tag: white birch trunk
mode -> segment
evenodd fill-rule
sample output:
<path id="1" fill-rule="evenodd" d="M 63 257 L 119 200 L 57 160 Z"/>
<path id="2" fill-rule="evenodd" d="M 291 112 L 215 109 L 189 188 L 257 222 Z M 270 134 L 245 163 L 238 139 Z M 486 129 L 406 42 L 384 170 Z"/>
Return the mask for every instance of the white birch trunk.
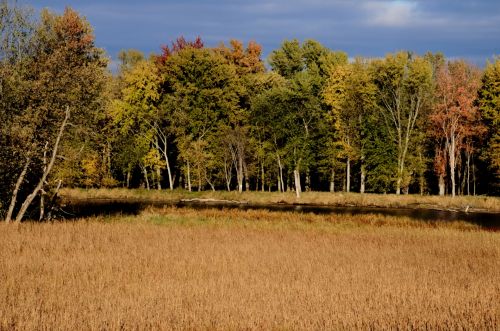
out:
<path id="1" fill-rule="evenodd" d="M 191 180 L 190 171 L 190 164 L 188 160 L 187 165 L 187 177 L 188 191 L 191 192 L 192 190 Z"/>
<path id="2" fill-rule="evenodd" d="M 12 194 L 11 200 L 7 214 L 5 220 L 6 223 L 9 223 L 11 221 L 13 212 L 17 201 L 17 197 L 20 187 L 22 184 L 26 175 L 31 159 L 30 157 L 26 157 L 26 162 L 16 182 L 16 184 Z"/>
<path id="3" fill-rule="evenodd" d="M 143 172 L 144 178 L 145 178 L 146 188 L 149 192 L 150 189 L 150 186 L 148 176 L 147 170 L 146 168 L 141 166 L 141 168 Z"/>
<path id="4" fill-rule="evenodd" d="M 31 194 L 26 198 L 19 211 L 16 217 L 16 222 L 20 223 L 26 212 L 28 208 L 38 193 L 42 188 L 55 163 L 57 155 L 60 142 L 66 126 L 70 116 L 70 110 L 68 105 L 65 112 L 65 116 L 61 125 L 55 142 L 50 161 L 40 180 L 35 188 Z"/>
<path id="5" fill-rule="evenodd" d="M 350 193 L 350 159 L 348 156 L 346 164 L 346 192 Z"/>
<path id="6" fill-rule="evenodd" d="M 449 149 L 449 153 L 450 173 L 452 189 L 452 197 L 455 197 L 456 193 L 455 180 L 456 157 L 455 156 L 455 137 L 456 136 L 452 135 L 450 140 Z"/>
<path id="7" fill-rule="evenodd" d="M 294 179 L 295 185 L 296 197 L 299 198 L 300 198 L 301 192 L 300 173 L 298 169 L 297 169 L 295 169 L 294 172 Z"/>
<path id="8" fill-rule="evenodd" d="M 261 166 L 261 191 L 264 192 L 265 192 L 265 173 L 264 164 L 262 161 Z"/>
<path id="9" fill-rule="evenodd" d="M 157 189 L 160 190 L 162 189 L 161 182 L 161 169 L 158 167 L 156 167 L 157 184 Z"/>
<path id="10" fill-rule="evenodd" d="M 333 167 L 332 169 L 330 183 L 330 192 L 334 193 L 335 191 L 335 170 Z"/>
<path id="11" fill-rule="evenodd" d="M 362 162 L 361 166 L 360 183 L 360 193 L 363 194 L 365 193 L 365 185 L 366 171 L 366 167 Z"/>
<path id="12" fill-rule="evenodd" d="M 445 175 L 441 174 L 439 176 L 439 184 L 438 182 L 439 188 L 439 194 L 440 196 L 444 196 L 445 194 L 445 185 L 444 176 Z"/>
<path id="13" fill-rule="evenodd" d="M 281 184 L 280 189 L 281 192 L 285 192 L 285 187 L 283 177 L 283 168 L 281 162 L 281 160 L 279 155 L 278 153 L 277 157 L 279 169 L 279 183 Z"/>

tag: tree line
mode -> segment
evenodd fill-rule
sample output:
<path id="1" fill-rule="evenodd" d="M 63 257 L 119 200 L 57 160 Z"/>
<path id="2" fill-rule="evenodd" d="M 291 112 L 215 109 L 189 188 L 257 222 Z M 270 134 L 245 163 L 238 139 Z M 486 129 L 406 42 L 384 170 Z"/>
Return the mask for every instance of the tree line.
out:
<path id="1" fill-rule="evenodd" d="M 91 25 L 70 7 L 59 15 L 43 10 L 37 18 L 31 9 L 1 0 L 0 5 L 0 214 L 7 220 L 20 220 L 28 214 L 42 219 L 50 216 L 59 187 L 140 187 L 152 189 L 293 191 L 299 196 L 303 190 L 468 195 L 499 193 L 500 161 L 500 59 L 496 59 L 483 70 L 461 60 L 448 60 L 440 53 L 417 54 L 401 51 L 376 59 L 359 57 L 350 60 L 345 52 L 332 50 L 313 40 L 288 40 L 270 54 L 266 66 L 259 43 L 234 41 L 207 48 L 201 38 L 190 41 L 181 37 L 148 58 L 135 49 L 119 52 L 119 69 L 113 75 L 109 70 L 106 54 L 95 46 Z"/>

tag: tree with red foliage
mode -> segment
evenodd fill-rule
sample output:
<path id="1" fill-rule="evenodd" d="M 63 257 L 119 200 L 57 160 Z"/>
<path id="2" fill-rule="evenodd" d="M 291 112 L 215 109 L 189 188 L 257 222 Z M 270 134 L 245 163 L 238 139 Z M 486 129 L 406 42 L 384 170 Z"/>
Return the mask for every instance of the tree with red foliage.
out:
<path id="1" fill-rule="evenodd" d="M 183 36 L 179 36 L 176 40 L 171 42 L 171 46 L 165 45 L 161 46 L 162 54 L 157 57 L 157 63 L 163 65 L 165 64 L 169 57 L 183 49 L 190 47 L 196 49 L 200 49 L 204 48 L 204 43 L 199 35 L 194 41 L 187 41 Z"/>
<path id="2" fill-rule="evenodd" d="M 433 126 L 433 135 L 437 141 L 441 143 L 443 147 L 436 153 L 435 168 L 440 178 L 440 194 L 444 194 L 444 176 L 447 162 L 449 167 L 451 183 L 451 193 L 454 197 L 456 193 L 456 168 L 460 158 L 460 152 L 469 146 L 466 152 L 471 152 L 470 144 L 473 138 L 478 136 L 486 130 L 480 121 L 480 115 L 475 102 L 480 84 L 480 71 L 476 68 L 463 61 L 452 61 L 440 69 L 436 79 L 437 83 L 436 94 L 437 100 L 430 118 Z"/>

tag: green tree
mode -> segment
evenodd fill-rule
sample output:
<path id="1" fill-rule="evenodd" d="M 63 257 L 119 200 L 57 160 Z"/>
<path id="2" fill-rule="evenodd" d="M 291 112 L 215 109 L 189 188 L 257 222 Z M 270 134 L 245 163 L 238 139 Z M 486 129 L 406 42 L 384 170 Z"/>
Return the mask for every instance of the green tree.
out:
<path id="1" fill-rule="evenodd" d="M 217 141 L 216 136 L 222 134 L 221 123 L 228 123 L 229 115 L 235 112 L 238 108 L 238 99 L 235 67 L 229 63 L 222 55 L 214 50 L 187 46 L 168 58 L 162 70 L 164 85 L 164 92 L 162 106 L 172 114 L 178 148 L 181 160 L 183 162 L 188 189 L 191 189 L 193 180 L 197 183 L 198 190 L 202 189 L 205 182 L 213 184 L 213 178 L 209 178 L 209 174 L 216 173 L 209 168 L 215 164 L 211 160 L 215 153 L 214 148 L 219 147 L 209 143 Z"/>
<path id="2" fill-rule="evenodd" d="M 417 135 L 419 119 L 430 109 L 433 88 L 432 79 L 432 68 L 429 62 L 423 58 L 404 52 L 389 54 L 385 59 L 373 61 L 373 70 L 374 80 L 378 90 L 380 113 L 383 117 L 386 128 L 391 143 L 395 144 L 397 152 L 397 169 L 395 175 L 396 194 L 400 194 L 402 187 L 407 193 L 412 171 L 408 171 L 408 156 L 412 151 L 409 146 L 420 144 L 421 135 Z"/>
<path id="3" fill-rule="evenodd" d="M 487 135 L 485 141 L 485 146 L 487 146 L 484 153 L 490 168 L 496 175 L 498 180 L 500 177 L 500 58 L 496 58 L 494 63 L 488 63 L 484 72 L 482 79 L 482 85 L 479 91 L 479 109 L 484 122 L 487 128 Z"/>
<path id="4" fill-rule="evenodd" d="M 325 157 L 327 149 L 322 138 L 325 133 L 321 129 L 327 128 L 324 124 L 328 107 L 324 101 L 322 91 L 329 71 L 332 66 L 348 62 L 346 53 L 333 52 L 316 41 L 308 40 L 301 45 L 297 40 L 283 42 L 282 46 L 277 50 L 273 51 L 269 61 L 273 70 L 285 78 L 288 82 L 286 88 L 275 91 L 281 93 L 281 99 L 285 106 L 281 122 L 273 123 L 274 127 L 284 125 L 286 134 L 283 138 L 289 168 L 292 169 L 297 197 L 299 197 L 302 189 L 301 180 L 301 171 L 306 172 L 306 189 L 310 188 L 310 172 L 318 162 L 317 156 Z"/>

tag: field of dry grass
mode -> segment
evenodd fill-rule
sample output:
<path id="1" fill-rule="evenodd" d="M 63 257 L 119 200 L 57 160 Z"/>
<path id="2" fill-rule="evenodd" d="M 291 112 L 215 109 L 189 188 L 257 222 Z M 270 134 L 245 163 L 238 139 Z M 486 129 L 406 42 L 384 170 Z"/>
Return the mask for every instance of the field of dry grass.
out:
<path id="1" fill-rule="evenodd" d="M 172 191 L 164 190 L 160 191 L 156 190 L 126 189 L 115 188 L 117 189 L 63 189 L 61 193 L 67 199 L 85 199 L 94 198 L 117 199 L 131 199 L 165 201 L 177 201 L 181 199 L 219 199 L 246 202 L 255 204 L 286 203 L 291 204 L 296 203 L 326 205 L 372 207 L 448 209 L 459 210 L 500 212 L 500 197 L 478 196 L 457 196 L 453 198 L 449 196 L 431 196 L 383 194 L 374 194 L 315 192 L 304 192 L 299 200 L 293 192 L 282 193 L 276 192 L 242 192 L 244 193 L 219 191 L 188 192 L 183 190 L 176 190 Z"/>
<path id="2" fill-rule="evenodd" d="M 195 210 L 166 208 L 145 210 L 141 215 L 116 218 L 97 218 L 73 222 L 11 225 L 0 224 L 0 329 L 90 329 L 258 329 L 262 330 L 279 329 L 498 329 L 500 324 L 500 234 L 482 231 L 471 225 L 460 223 L 421 223 L 407 219 L 370 215 L 356 216 L 316 215 L 255 211 Z"/>

